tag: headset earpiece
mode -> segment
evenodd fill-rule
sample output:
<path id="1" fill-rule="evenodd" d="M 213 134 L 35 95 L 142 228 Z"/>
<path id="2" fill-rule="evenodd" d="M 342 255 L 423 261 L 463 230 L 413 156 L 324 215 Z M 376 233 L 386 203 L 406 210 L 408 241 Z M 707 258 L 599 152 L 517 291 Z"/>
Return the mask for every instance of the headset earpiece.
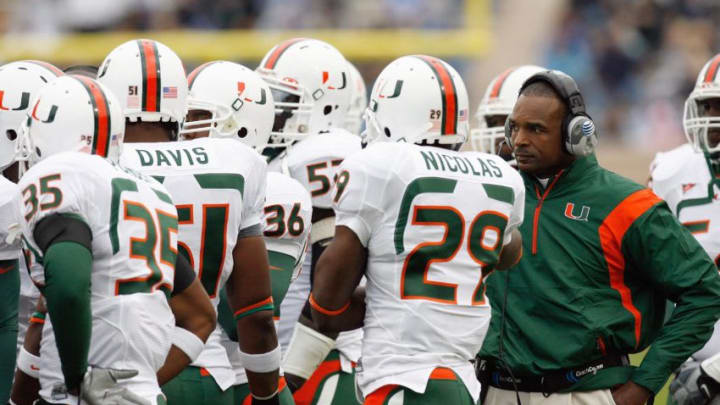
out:
<path id="1" fill-rule="evenodd" d="M 568 113 L 563 120 L 561 127 L 562 142 L 567 153 L 580 157 L 592 154 L 598 142 L 597 130 L 592 119 L 587 113 L 583 98 L 575 81 L 568 75 L 559 71 L 547 71 L 538 73 L 527 79 L 521 88 L 520 93 L 528 86 L 535 82 L 542 81 L 551 86 L 561 97 L 568 109 Z M 505 131 L 508 140 L 509 126 L 507 121 Z"/>

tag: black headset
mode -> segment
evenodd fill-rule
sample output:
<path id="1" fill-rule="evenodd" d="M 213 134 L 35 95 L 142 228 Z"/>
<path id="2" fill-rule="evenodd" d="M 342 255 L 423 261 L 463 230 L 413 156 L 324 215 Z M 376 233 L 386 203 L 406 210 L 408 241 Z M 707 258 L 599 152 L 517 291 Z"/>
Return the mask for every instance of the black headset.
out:
<path id="1" fill-rule="evenodd" d="M 558 70 L 549 70 L 533 75 L 524 82 L 519 92 L 520 93 L 531 84 L 538 82 L 544 82 L 551 86 L 559 95 L 568 108 L 568 112 L 564 118 L 561 127 L 561 133 L 564 146 L 567 153 L 580 157 L 592 154 L 598 142 L 597 130 L 592 118 L 588 115 L 583 98 L 575 81 L 568 75 Z M 505 138 L 508 145 L 513 148 L 511 137 L 510 121 L 508 116 L 505 125 Z"/>

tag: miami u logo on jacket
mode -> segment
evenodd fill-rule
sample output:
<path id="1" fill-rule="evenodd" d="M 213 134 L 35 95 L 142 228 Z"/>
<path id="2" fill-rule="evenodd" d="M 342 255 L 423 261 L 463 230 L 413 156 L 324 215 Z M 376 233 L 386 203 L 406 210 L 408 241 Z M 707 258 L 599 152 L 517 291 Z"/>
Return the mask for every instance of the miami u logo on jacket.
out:
<path id="1" fill-rule="evenodd" d="M 587 222 L 590 210 L 590 207 L 583 205 L 580 211 L 580 215 L 575 215 L 574 210 L 575 212 L 575 205 L 571 202 L 567 202 L 564 214 L 567 218 L 575 220 Z"/>

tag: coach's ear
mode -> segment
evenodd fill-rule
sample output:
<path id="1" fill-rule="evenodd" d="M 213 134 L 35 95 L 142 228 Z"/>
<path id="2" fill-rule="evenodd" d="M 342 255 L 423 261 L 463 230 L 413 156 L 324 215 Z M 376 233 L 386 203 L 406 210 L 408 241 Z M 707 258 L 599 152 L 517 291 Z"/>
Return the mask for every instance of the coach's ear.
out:
<path id="1" fill-rule="evenodd" d="M 514 229 L 511 234 L 511 241 L 503 247 L 497 264 L 494 269 L 501 270 L 506 270 L 518 263 L 522 256 L 523 249 L 522 248 L 522 237 L 520 233 L 517 229 Z"/>

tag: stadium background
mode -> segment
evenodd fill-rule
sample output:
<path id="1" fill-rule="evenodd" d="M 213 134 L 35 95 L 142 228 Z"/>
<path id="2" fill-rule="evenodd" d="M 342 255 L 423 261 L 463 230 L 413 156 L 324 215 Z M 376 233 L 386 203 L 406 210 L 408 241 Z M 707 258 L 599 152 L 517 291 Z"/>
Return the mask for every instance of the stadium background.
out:
<path id="1" fill-rule="evenodd" d="M 111 49 L 130 38 L 147 37 L 164 42 L 179 54 L 189 71 L 205 61 L 221 59 L 237 61 L 254 68 L 265 53 L 278 41 L 298 36 L 318 38 L 332 43 L 361 70 L 370 91 L 374 79 L 385 64 L 401 55 L 421 53 L 442 57 L 456 67 L 466 81 L 473 114 L 489 80 L 508 66 L 531 63 L 563 70 L 576 78 L 600 130 L 602 144 L 597 156 L 608 167 L 639 182 L 646 181 L 648 164 L 656 151 L 668 149 L 685 141 L 682 130 L 682 106 L 702 65 L 717 51 L 720 38 L 720 3 L 714 0 L 384 0 L 3 0 L 0 4 L 0 60 L 41 59 L 63 67 L 74 64 L 99 64 Z"/>

